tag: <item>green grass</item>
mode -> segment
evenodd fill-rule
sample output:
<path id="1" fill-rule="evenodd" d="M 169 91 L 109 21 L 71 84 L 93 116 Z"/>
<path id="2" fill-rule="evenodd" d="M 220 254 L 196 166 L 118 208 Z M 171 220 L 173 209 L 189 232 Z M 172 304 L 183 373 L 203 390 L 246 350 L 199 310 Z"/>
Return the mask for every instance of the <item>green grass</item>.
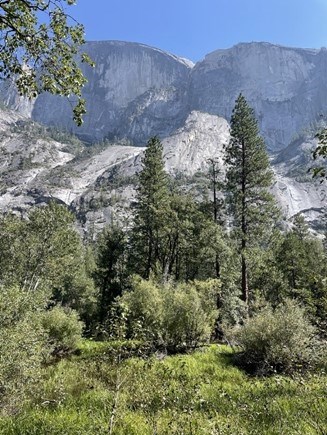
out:
<path id="1" fill-rule="evenodd" d="M 231 350 L 225 346 L 213 346 L 192 354 L 167 357 L 162 360 L 153 357 L 121 359 L 120 345 L 124 345 L 124 358 L 128 347 L 134 352 L 142 349 L 139 343 L 120 343 L 115 345 L 85 341 L 80 346 L 81 354 L 67 359 L 45 369 L 43 383 L 30 406 L 20 414 L 0 419 L 0 433 L 8 435 L 77 434 L 81 435 L 96 434 L 185 434 L 325 434 L 327 430 L 327 376 L 322 373 L 294 378 L 279 376 L 262 379 L 249 377 L 231 364 Z"/>

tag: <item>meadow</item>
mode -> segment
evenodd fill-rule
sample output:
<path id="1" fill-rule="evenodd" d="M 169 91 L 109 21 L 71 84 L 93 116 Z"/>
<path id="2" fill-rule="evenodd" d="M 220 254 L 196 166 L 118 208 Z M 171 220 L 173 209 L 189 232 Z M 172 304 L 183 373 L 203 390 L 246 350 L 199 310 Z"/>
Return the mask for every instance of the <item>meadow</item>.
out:
<path id="1" fill-rule="evenodd" d="M 58 360 L 43 369 L 41 386 L 35 390 L 32 402 L 26 406 L 21 413 L 0 419 L 0 433 L 8 435 L 59 435 L 124 434 L 128 435 L 179 434 L 277 434 L 327 434 L 327 376 L 323 371 L 302 375 L 288 376 L 276 375 L 263 378 L 251 377 L 233 364 L 233 351 L 230 347 L 221 345 L 210 345 L 192 353 L 168 356 L 158 353 L 151 354 L 150 350 L 136 342 L 114 343 L 83 340 L 79 346 L 77 354 Z"/>

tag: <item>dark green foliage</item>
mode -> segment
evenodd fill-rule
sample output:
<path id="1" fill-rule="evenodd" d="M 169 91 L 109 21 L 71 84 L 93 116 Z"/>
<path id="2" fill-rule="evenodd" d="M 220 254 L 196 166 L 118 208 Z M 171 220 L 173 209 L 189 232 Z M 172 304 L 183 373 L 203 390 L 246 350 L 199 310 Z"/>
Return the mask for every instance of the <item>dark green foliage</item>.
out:
<path id="1" fill-rule="evenodd" d="M 248 105 L 244 97 L 240 95 L 236 101 L 231 121 L 231 139 L 226 149 L 227 178 L 226 187 L 226 199 L 229 215 L 231 219 L 230 223 L 233 230 L 233 237 L 238 241 L 238 249 L 241 259 L 242 281 L 242 299 L 248 306 L 250 293 L 249 284 L 249 273 L 250 251 L 252 247 L 261 246 L 267 239 L 276 219 L 277 209 L 272 195 L 269 190 L 273 180 L 273 175 L 269 165 L 269 161 L 264 142 L 259 135 L 259 130 L 253 111 Z"/>
<path id="2" fill-rule="evenodd" d="M 293 228 L 287 232 L 277 254 L 277 260 L 286 283 L 285 295 L 297 299 L 305 306 L 313 321 L 317 322 L 325 330 L 327 321 L 327 262 L 326 253 L 320 240 L 310 234 L 308 227 L 301 216 L 295 216 Z"/>
<path id="3" fill-rule="evenodd" d="M 153 249 L 155 253 L 153 262 L 152 271 L 165 280 L 170 277 L 178 281 L 184 281 L 220 277 L 221 269 L 224 269 L 228 255 L 228 250 L 226 242 L 226 236 L 221 226 L 213 220 L 211 215 L 202 210 L 202 205 L 196 202 L 192 195 L 174 191 L 170 193 L 166 191 L 165 200 L 162 206 L 161 212 L 156 215 L 159 228 L 156 232 L 158 244 Z M 142 255 L 135 240 L 141 241 L 137 223 L 132 232 L 131 255 L 134 258 L 137 252 L 140 257 Z M 134 267 L 133 271 L 138 272 Z"/>
<path id="4" fill-rule="evenodd" d="M 170 278 L 180 281 L 185 281 L 213 277 L 220 278 L 220 269 L 224 267 L 227 249 L 225 241 L 226 237 L 218 221 L 218 196 L 213 206 L 214 210 L 208 213 L 205 207 L 197 202 L 191 194 L 182 193 L 171 185 L 169 189 L 168 177 L 164 170 L 161 142 L 156 138 L 151 138 L 142 162 L 144 166 L 138 177 L 138 187 L 136 211 L 131 237 L 129 262 L 130 270 L 134 273 L 140 274 L 144 278 L 148 278 L 151 272 L 166 281 Z M 218 183 L 215 173 L 214 184 L 217 196 Z"/>
<path id="5" fill-rule="evenodd" d="M 211 158 L 209 161 L 209 187 L 212 194 L 212 201 L 211 206 L 212 212 L 212 216 L 215 223 L 223 224 L 224 220 L 224 201 L 222 195 L 224 184 L 221 177 L 221 172 L 219 168 L 219 163 L 218 159 Z"/>
<path id="6" fill-rule="evenodd" d="M 239 237 L 246 240 L 250 246 L 261 241 L 264 233 L 264 224 L 268 223 L 274 216 L 272 207 L 273 203 L 273 196 L 268 190 L 273 181 L 273 174 L 270 168 L 268 155 L 263 140 L 259 135 L 259 129 L 253 111 L 248 105 L 244 97 L 240 95 L 236 102 L 231 121 L 231 139 L 229 144 L 226 149 L 226 162 L 228 166 L 226 190 L 229 209 L 231 214 L 233 227 L 240 235 Z"/>
<path id="7" fill-rule="evenodd" d="M 203 214 L 191 195 L 181 194 L 175 191 L 170 198 L 170 206 L 167 224 L 166 225 L 165 266 L 166 277 L 170 276 L 179 281 L 184 281 L 193 280 L 200 277 L 215 277 L 214 267 L 210 262 L 214 261 L 209 255 L 205 258 L 202 250 L 204 246 L 208 247 L 207 242 L 217 250 L 222 246 L 214 245 L 215 236 L 219 238 L 218 231 L 209 242 L 206 232 L 212 229 L 212 221 Z"/>
<path id="8" fill-rule="evenodd" d="M 327 159 L 327 129 L 325 128 L 317 134 L 316 138 L 317 137 L 319 141 L 318 145 L 314 151 L 313 153 L 313 157 L 316 161 L 317 160 Z M 311 168 L 313 173 L 313 177 L 320 177 L 322 181 L 326 179 L 327 177 L 327 170 L 326 161 L 325 161 L 319 166 L 317 166 L 313 168 Z"/>
<path id="9" fill-rule="evenodd" d="M 115 298 L 121 295 L 123 289 L 126 284 L 127 274 L 126 270 L 127 242 L 126 234 L 119 226 L 114 225 L 105 228 L 98 238 L 96 244 L 96 268 L 94 272 L 94 277 L 96 285 L 99 290 L 98 309 L 99 320 L 102 324 L 109 315 L 110 307 Z"/>
<path id="10" fill-rule="evenodd" d="M 164 166 L 162 152 L 162 145 L 160 141 L 157 137 L 153 137 L 148 142 L 146 151 L 142 160 L 142 169 L 138 176 L 137 197 L 137 202 L 132 236 L 131 239 L 131 261 L 133 265 L 133 270 L 144 278 L 148 278 L 153 271 L 158 267 L 163 271 L 165 261 L 162 246 L 165 242 L 166 237 L 165 230 L 165 226 L 167 219 L 167 202 L 169 197 L 168 188 L 168 180 L 167 175 L 164 170 Z"/>
<path id="11" fill-rule="evenodd" d="M 251 254 L 249 268 L 249 284 L 251 289 L 250 302 L 250 313 L 254 313 L 263 300 L 268 301 L 274 306 L 275 306 L 282 302 L 287 293 L 286 291 L 287 285 L 277 257 L 277 254 L 281 248 L 281 246 L 283 239 L 282 234 L 276 231 L 274 235 L 269 241 L 265 249 L 259 248 L 251 249 Z"/>

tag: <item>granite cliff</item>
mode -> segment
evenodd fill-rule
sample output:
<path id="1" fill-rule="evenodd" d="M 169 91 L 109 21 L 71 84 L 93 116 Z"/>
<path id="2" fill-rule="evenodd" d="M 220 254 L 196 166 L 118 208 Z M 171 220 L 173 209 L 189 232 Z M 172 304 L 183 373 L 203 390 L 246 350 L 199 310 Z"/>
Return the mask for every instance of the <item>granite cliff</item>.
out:
<path id="1" fill-rule="evenodd" d="M 144 148 L 113 141 L 94 146 L 85 146 L 77 139 L 46 128 L 15 112 L 0 110 L 0 210 L 4 212 L 13 211 L 22 213 L 33 205 L 46 203 L 52 200 L 66 204 L 75 212 L 81 229 L 89 234 L 96 232 L 113 219 L 118 219 L 121 223 L 128 217 L 135 195 L 135 174 L 141 169 L 141 161 Z M 208 167 L 208 159 L 214 157 L 220 164 L 222 179 L 224 175 L 224 145 L 229 141 L 229 125 L 224 118 L 193 110 L 187 118 L 182 126 L 163 141 L 166 170 L 173 176 L 178 178 L 180 184 L 188 189 L 195 188 L 205 180 Z M 308 151 L 313 146 L 312 140 L 295 147 L 302 150 L 301 156 L 290 150 L 283 156 L 277 156 L 272 163 L 276 178 L 273 190 L 282 208 L 285 219 L 302 212 L 313 225 L 317 225 L 321 211 L 326 203 L 327 191 L 325 184 L 314 183 L 307 173 Z"/>
<path id="2" fill-rule="evenodd" d="M 173 130 L 181 125 L 187 114 L 187 87 L 192 63 L 157 49 L 140 44 L 115 41 L 88 42 L 83 49 L 97 63 L 94 69 L 85 65 L 81 65 L 88 82 L 83 91 L 87 104 L 87 113 L 85 117 L 83 126 L 79 128 L 74 125 L 71 114 L 71 107 L 67 99 L 46 94 L 42 94 L 30 105 L 16 95 L 12 87 L 5 89 L 4 98 L 11 108 L 17 109 L 37 121 L 47 125 L 53 125 L 77 134 L 84 140 L 94 142 L 105 138 L 126 137 L 138 145 L 142 144 L 154 131 L 164 136 L 169 135 Z"/>
<path id="3" fill-rule="evenodd" d="M 163 140 L 166 168 L 172 175 L 184 178 L 184 183 L 191 185 L 195 175 L 207 171 L 209 157 L 217 157 L 224 175 L 223 147 L 230 137 L 228 123 L 236 96 L 242 92 L 253 107 L 272 158 L 276 179 L 274 191 L 284 211 L 285 219 L 302 212 L 314 224 L 318 222 L 321 211 L 326 204 L 326 186 L 313 182 L 306 170 L 312 165 L 311 150 L 316 144 L 313 133 L 324 123 L 327 115 L 327 51 L 289 48 L 265 43 L 240 44 L 229 49 L 215 51 L 196 64 L 163 51 L 140 44 L 115 41 L 86 43 L 85 49 L 97 64 L 94 69 L 83 66 L 88 82 L 84 90 L 88 110 L 83 127 L 78 129 L 73 123 L 70 106 L 66 99 L 45 94 L 30 102 L 18 97 L 13 87 L 2 84 L 2 97 L 6 105 L 17 111 L 3 110 L 0 114 L 1 154 L 0 158 L 1 182 L 0 210 L 23 210 L 34 203 L 48 201 L 52 198 L 65 203 L 74 210 L 85 228 L 100 227 L 115 215 L 123 219 L 134 197 L 134 176 L 139 169 L 144 145 L 150 136 L 156 134 Z M 58 135 L 58 130 L 77 134 L 88 146 L 67 135 Z M 41 125 L 57 127 L 53 131 Z M 89 144 L 104 142 L 96 147 Z"/>
<path id="4" fill-rule="evenodd" d="M 244 94 L 250 104 L 254 109 L 269 150 L 276 151 L 283 149 L 291 142 L 293 138 L 323 117 L 327 116 L 327 52 L 324 48 L 319 50 L 290 48 L 264 43 L 243 43 L 226 50 L 217 50 L 207 56 L 193 68 L 190 88 L 191 108 L 219 114 L 229 120 L 235 100 L 240 92 Z"/>
<path id="5" fill-rule="evenodd" d="M 18 108 L 26 115 L 30 114 L 33 119 L 47 125 L 55 125 L 79 135 L 82 139 L 93 142 L 106 138 L 128 138 L 134 145 L 143 145 L 150 135 L 157 134 L 162 138 L 167 137 L 183 125 L 188 115 L 194 110 L 221 116 L 229 120 L 236 97 L 241 91 L 254 109 L 269 150 L 275 152 L 285 148 L 300 133 L 327 116 L 327 50 L 323 48 L 319 50 L 292 48 L 265 43 L 242 43 L 228 49 L 214 51 L 194 65 L 189 61 L 142 44 L 112 41 L 86 43 L 85 50 L 96 63 L 95 69 L 83 65 L 88 82 L 84 90 L 88 111 L 82 128 L 75 127 L 71 118 L 71 109 L 66 99 L 45 94 L 39 96 L 32 105 L 16 97 L 11 87 L 5 91 L 4 99 L 13 107 Z"/>

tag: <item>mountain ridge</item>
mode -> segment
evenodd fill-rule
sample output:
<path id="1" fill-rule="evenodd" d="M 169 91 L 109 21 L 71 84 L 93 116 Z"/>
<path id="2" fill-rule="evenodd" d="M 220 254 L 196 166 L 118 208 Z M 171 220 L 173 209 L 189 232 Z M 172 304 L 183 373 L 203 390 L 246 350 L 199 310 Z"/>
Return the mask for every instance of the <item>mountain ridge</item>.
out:
<path id="1" fill-rule="evenodd" d="M 85 89 L 88 110 L 83 127 L 79 131 L 72 122 L 70 106 L 64 99 L 43 94 L 31 103 L 16 96 L 11 86 L 8 93 L 3 92 L 6 101 L 18 109 L 18 113 L 8 112 L 0 117 L 2 157 L 0 208 L 4 210 L 23 210 L 36 203 L 53 199 L 64 202 L 76 212 L 88 232 L 92 226 L 99 228 L 116 215 L 123 221 L 129 206 L 135 200 L 134 176 L 140 168 L 142 152 L 149 137 L 157 134 L 163 142 L 167 171 L 178 178 L 181 174 L 188 188 L 192 187 L 193 177 L 206 171 L 209 157 L 218 158 L 220 170 L 224 174 L 223 148 L 229 137 L 228 120 L 239 92 L 244 92 L 258 119 L 262 134 L 273 157 L 272 161 L 276 179 L 274 192 L 282 207 L 285 219 L 302 212 L 315 226 L 327 199 L 326 187 L 312 181 L 306 170 L 311 163 L 311 151 L 318 142 L 304 130 L 309 126 L 325 126 L 327 117 L 327 73 L 327 50 L 294 49 L 267 43 L 241 43 L 229 49 L 216 50 L 191 67 L 173 55 L 147 45 L 120 41 L 88 42 L 89 54 L 96 54 L 97 65 L 94 70 L 88 69 L 89 82 Z M 94 148 L 95 152 L 81 161 L 64 142 L 55 142 L 43 132 L 39 138 L 33 131 L 40 131 L 37 122 L 74 133 L 78 131 L 81 139 L 91 142 L 108 144 L 105 148 Z M 18 114 L 30 114 L 30 119 Z M 58 159 L 57 164 L 51 155 Z"/>
<path id="2" fill-rule="evenodd" d="M 92 143 L 107 138 L 126 138 L 136 145 L 144 145 L 150 136 L 157 134 L 162 138 L 168 137 L 184 123 L 188 115 L 194 110 L 221 116 L 229 120 L 236 97 L 242 92 L 255 111 L 261 131 L 270 152 L 276 152 L 288 146 L 294 136 L 323 116 L 327 118 L 327 52 L 325 48 L 309 49 L 262 42 L 239 43 L 229 48 L 215 50 L 193 65 L 172 53 L 145 44 L 123 41 L 90 41 L 85 44 L 84 48 L 96 63 L 95 69 L 82 65 L 83 70 L 89 81 L 84 90 L 88 110 L 83 127 L 77 128 L 72 121 L 71 108 L 65 99 L 41 94 L 32 105 L 18 98 L 10 87 L 3 95 L 5 101 L 38 122 L 63 128 Z"/>

